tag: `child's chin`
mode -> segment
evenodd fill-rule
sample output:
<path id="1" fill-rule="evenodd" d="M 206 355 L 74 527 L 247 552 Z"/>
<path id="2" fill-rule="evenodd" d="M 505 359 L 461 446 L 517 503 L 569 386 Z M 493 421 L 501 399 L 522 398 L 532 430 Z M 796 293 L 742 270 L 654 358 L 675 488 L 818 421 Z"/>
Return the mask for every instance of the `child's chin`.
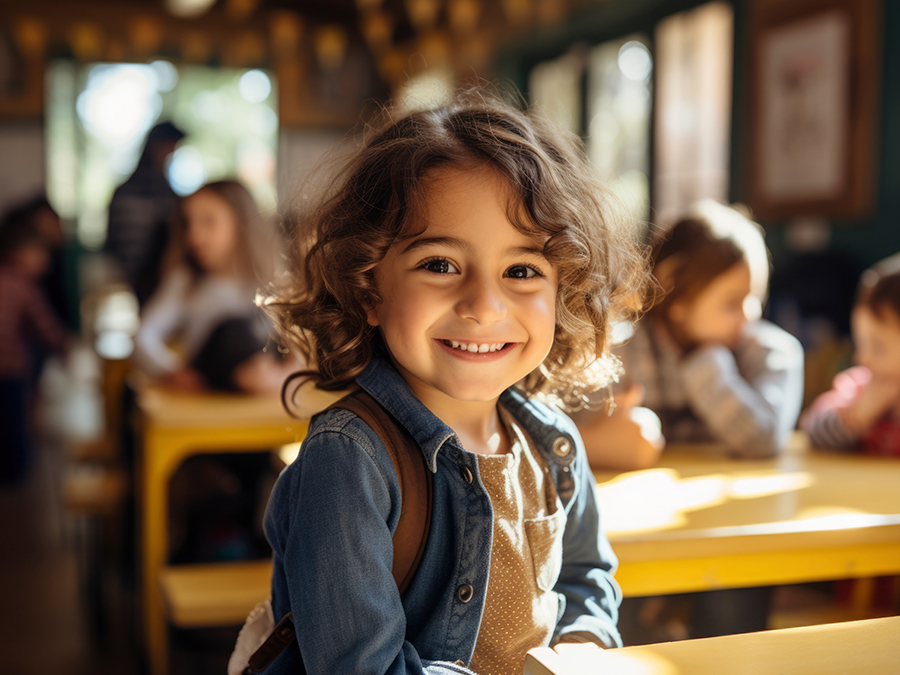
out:
<path id="1" fill-rule="evenodd" d="M 507 387 L 502 387 L 498 385 L 475 386 L 469 385 L 468 386 L 454 387 L 444 392 L 453 399 L 463 402 L 489 402 L 497 399 Z"/>

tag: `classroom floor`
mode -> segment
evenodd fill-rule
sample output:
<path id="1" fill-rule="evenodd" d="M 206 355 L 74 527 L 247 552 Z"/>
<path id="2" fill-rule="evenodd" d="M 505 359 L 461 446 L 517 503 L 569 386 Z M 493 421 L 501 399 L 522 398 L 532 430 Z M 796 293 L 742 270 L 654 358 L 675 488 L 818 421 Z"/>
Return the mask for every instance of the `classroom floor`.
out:
<path id="1" fill-rule="evenodd" d="M 109 617 L 109 632 L 102 644 L 95 639 L 81 588 L 76 529 L 63 512 L 58 485 L 60 448 L 43 442 L 36 450 L 36 461 L 27 480 L 17 487 L 0 490 L 0 539 L 3 549 L 0 560 L 0 652 L 3 656 L 3 671 L 39 675 L 48 673 L 129 675 L 138 672 L 133 646 L 123 617 Z"/>

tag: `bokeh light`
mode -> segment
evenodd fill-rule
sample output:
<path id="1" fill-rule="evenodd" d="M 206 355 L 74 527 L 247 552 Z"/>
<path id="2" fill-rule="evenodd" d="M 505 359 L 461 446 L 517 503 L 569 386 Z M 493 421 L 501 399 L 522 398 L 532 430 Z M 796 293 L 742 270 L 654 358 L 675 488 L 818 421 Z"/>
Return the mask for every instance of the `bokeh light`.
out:
<path id="1" fill-rule="evenodd" d="M 196 191 L 206 181 L 207 173 L 202 152 L 188 144 L 177 149 L 173 154 L 168 166 L 168 178 L 173 190 L 180 196 L 186 196 Z"/>
<path id="2" fill-rule="evenodd" d="M 652 58 L 649 51 L 645 45 L 638 41 L 629 41 L 622 45 L 618 53 L 618 65 L 621 72 L 624 76 L 632 80 L 640 82 L 645 81 L 649 76 L 652 70 Z"/>
<path id="3" fill-rule="evenodd" d="M 271 82 L 268 76 L 263 72 L 259 70 L 249 70 L 240 77 L 238 84 L 238 89 L 241 96 L 250 103 L 259 103 L 267 99 L 272 90 Z"/>

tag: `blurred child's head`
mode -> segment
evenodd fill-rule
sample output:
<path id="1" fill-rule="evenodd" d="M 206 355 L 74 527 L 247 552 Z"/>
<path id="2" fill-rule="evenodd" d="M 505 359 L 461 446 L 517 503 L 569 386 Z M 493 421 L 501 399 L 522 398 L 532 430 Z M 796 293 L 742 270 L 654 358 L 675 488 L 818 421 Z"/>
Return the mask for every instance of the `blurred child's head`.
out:
<path id="1" fill-rule="evenodd" d="M 0 230 L 0 263 L 13 265 L 30 277 L 36 279 L 44 275 L 48 270 L 50 263 L 50 257 L 46 240 L 40 231 L 35 228 L 30 218 L 20 217 L 19 213 L 5 219 Z"/>
<path id="2" fill-rule="evenodd" d="M 278 254 L 266 244 L 271 242 L 253 198 L 245 187 L 237 181 L 219 181 L 207 184 L 183 200 L 175 244 L 180 256 L 196 273 L 238 277 L 252 279 L 255 274 L 268 281 Z"/>
<path id="3" fill-rule="evenodd" d="M 645 277 L 639 254 L 607 190 L 594 178 L 581 149 L 549 125 L 480 91 L 460 95 L 454 104 L 417 112 L 390 111 L 385 123 L 372 131 L 319 210 L 311 214 L 311 228 L 293 256 L 297 273 L 268 305 L 284 330 L 317 369 L 321 387 L 334 390 L 347 386 L 367 365 L 385 325 L 370 325 L 371 313 L 386 301 L 375 274 L 380 263 L 395 264 L 393 252 L 414 244 L 434 224 L 430 219 L 453 194 L 485 188 L 484 199 L 501 205 L 498 217 L 488 217 L 488 202 L 484 206 L 485 246 L 499 228 L 544 259 L 556 280 L 549 321 L 552 325 L 549 353 L 529 383 L 536 390 L 580 378 L 586 368 L 607 352 L 610 319 L 631 318 Z M 478 204 L 461 204 L 466 224 L 479 217 Z"/>
<path id="4" fill-rule="evenodd" d="M 879 263 L 863 274 L 851 320 L 852 330 L 856 349 L 855 358 L 858 363 L 870 369 L 875 377 L 900 380 L 900 253 Z"/>
<path id="5" fill-rule="evenodd" d="M 665 292 L 664 297 L 650 312 L 654 319 L 663 323 L 675 339 L 685 348 L 715 344 L 735 346 L 745 323 L 759 318 L 768 283 L 768 256 L 761 229 L 738 211 L 709 200 L 704 200 L 696 205 L 691 214 L 679 221 L 673 226 L 657 233 L 652 243 L 654 274 Z"/>

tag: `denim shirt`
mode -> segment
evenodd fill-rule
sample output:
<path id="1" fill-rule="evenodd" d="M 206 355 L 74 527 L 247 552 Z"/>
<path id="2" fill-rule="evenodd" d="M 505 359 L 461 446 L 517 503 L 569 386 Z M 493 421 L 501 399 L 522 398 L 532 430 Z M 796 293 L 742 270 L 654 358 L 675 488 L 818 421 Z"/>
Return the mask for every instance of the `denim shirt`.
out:
<path id="1" fill-rule="evenodd" d="M 401 598 L 392 574 L 392 538 L 401 510 L 400 486 L 388 452 L 374 430 L 347 410 L 331 410 L 315 418 L 298 458 L 284 470 L 272 492 L 264 525 L 273 550 L 272 606 L 276 620 L 292 610 L 298 639 L 275 660 L 266 673 L 298 673 L 300 652 L 310 675 L 389 673 L 468 673 L 480 626 L 489 578 L 493 517 L 490 499 L 479 477 L 478 455 L 465 451 L 457 435 L 418 400 L 390 363 L 377 355 L 356 382 L 390 412 L 415 438 L 433 475 L 433 510 L 428 540 L 415 576 Z M 617 561 L 600 526 L 593 479 L 579 433 L 567 415 L 527 398 L 511 387 L 499 401 L 528 432 L 548 466 L 567 516 L 561 573 L 555 588 L 559 596 L 559 617 L 554 639 L 568 632 L 590 633 L 607 646 L 622 645 L 616 626 L 621 593 L 613 577 Z"/>

